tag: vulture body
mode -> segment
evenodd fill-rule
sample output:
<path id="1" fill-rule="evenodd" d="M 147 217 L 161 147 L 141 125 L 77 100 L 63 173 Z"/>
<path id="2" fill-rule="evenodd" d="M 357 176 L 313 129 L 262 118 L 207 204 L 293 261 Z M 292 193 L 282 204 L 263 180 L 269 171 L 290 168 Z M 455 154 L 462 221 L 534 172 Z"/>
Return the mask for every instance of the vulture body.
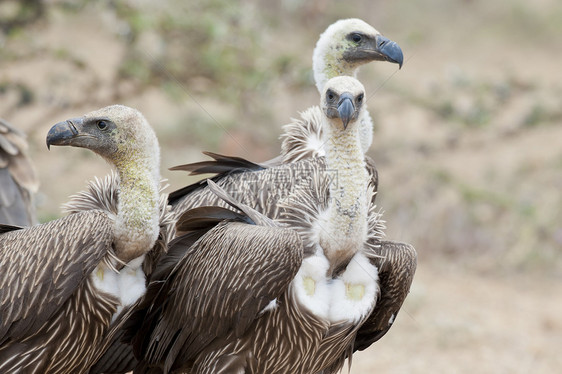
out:
<path id="1" fill-rule="evenodd" d="M 391 326 L 408 292 L 416 266 L 416 252 L 410 245 L 381 241 L 383 224 L 373 202 L 374 190 L 361 147 L 359 121 L 363 110 L 364 90 L 361 84 L 351 77 L 337 77 L 326 83 L 321 100 L 323 123 L 330 139 L 325 158 L 307 160 L 263 170 L 257 165 L 217 156 L 218 162 L 198 164 L 192 168 L 198 171 L 222 170 L 233 173 L 182 191 L 184 199 L 174 200 L 180 236 L 172 243 L 167 256 L 159 263 L 150 281 L 147 293 L 125 324 L 125 340 L 132 342 L 138 362 L 134 373 L 186 372 L 195 374 L 212 373 L 336 373 L 355 350 L 365 348 L 385 334 Z M 222 213 L 226 220 L 204 234 L 192 234 L 211 221 L 219 221 Z M 242 217 L 226 214 L 224 209 L 233 206 L 243 211 Z M 255 171 L 237 173 L 237 166 Z"/>
<path id="2" fill-rule="evenodd" d="M 122 308 L 135 302 L 145 292 L 145 278 L 140 265 L 149 251 L 160 251 L 167 237 L 166 227 L 161 230 L 159 220 L 165 212 L 166 201 L 159 198 L 159 149 L 156 136 L 142 115 L 134 109 L 122 106 L 112 106 L 54 125 L 47 137 L 47 145 L 65 145 L 87 148 L 99 154 L 115 167 L 117 174 L 91 184 L 89 190 L 74 197 L 66 207 L 72 214 L 58 220 L 28 228 L 4 227 L 0 236 L 0 257 L 2 272 L 0 279 L 0 373 L 75 373 L 86 372 L 96 358 L 98 347 L 109 327 L 111 321 Z"/>
<path id="3" fill-rule="evenodd" d="M 33 201 L 33 196 L 37 191 L 39 182 L 33 165 L 25 153 L 28 146 L 24 134 L 5 121 L 0 118 L 0 224 L 4 224 L 22 226 L 30 226 L 36 223 L 35 212 Z"/>

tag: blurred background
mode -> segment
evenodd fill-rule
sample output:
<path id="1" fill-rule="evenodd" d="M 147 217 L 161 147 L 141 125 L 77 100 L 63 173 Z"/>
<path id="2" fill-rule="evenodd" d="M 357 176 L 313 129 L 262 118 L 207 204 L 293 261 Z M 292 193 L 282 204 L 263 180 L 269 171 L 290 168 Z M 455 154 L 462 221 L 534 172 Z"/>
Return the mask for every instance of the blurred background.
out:
<path id="1" fill-rule="evenodd" d="M 45 135 L 52 124 L 116 102 L 136 107 L 150 120 L 161 142 L 163 175 L 170 183 L 169 191 L 196 180 L 167 167 L 204 159 L 200 151 L 206 150 L 263 161 L 278 155 L 280 128 L 299 112 L 320 101 L 311 74 L 311 55 L 319 34 L 338 18 L 360 17 L 402 47 L 406 58 L 403 68 L 383 62 L 364 66 L 358 75 L 371 97 L 368 103 L 376 128 L 370 155 L 376 160 L 380 178 L 378 203 L 385 211 L 387 238 L 412 243 L 419 252 L 418 269 L 410 295 L 392 330 L 380 341 L 354 358 L 351 373 L 555 373 L 562 367 L 562 76 L 562 2 L 555 0 L 517 0 L 329 1 L 321 0 L 211 1 L 112 1 L 16 0 L 0 2 L 0 116 L 28 133 L 29 155 L 36 164 L 42 186 L 35 202 L 41 223 L 61 216 L 60 205 L 85 186 L 87 180 L 108 173 L 110 167 L 88 150 L 55 148 L 47 152 Z"/>

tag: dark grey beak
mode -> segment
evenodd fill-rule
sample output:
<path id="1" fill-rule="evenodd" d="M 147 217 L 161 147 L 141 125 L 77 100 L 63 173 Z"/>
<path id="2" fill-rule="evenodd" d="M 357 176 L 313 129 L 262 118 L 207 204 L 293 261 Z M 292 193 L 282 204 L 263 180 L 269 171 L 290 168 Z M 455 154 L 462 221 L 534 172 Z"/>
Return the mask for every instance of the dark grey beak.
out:
<path id="1" fill-rule="evenodd" d="M 349 122 L 353 116 L 355 111 L 355 107 L 353 103 L 353 96 L 349 93 L 346 92 L 341 95 L 338 104 L 338 112 L 343 124 L 345 130 Z"/>
<path id="2" fill-rule="evenodd" d="M 77 137 L 79 133 L 75 126 L 78 123 L 82 123 L 82 119 L 78 118 L 56 123 L 49 131 L 46 138 L 46 143 L 49 150 L 51 145 L 58 145 L 62 146 L 66 145 L 70 145 L 73 139 Z"/>
<path id="3" fill-rule="evenodd" d="M 379 34 L 376 38 L 376 49 L 387 61 L 399 64 L 399 68 L 401 68 L 403 63 L 403 53 L 401 49 L 397 43 Z"/>

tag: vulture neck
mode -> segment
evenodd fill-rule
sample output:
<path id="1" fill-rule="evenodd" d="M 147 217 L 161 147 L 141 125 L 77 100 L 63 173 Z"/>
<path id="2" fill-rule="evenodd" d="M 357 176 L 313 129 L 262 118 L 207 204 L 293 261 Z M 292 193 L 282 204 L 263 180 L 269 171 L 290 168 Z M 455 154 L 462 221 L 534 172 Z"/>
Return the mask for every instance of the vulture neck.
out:
<path id="1" fill-rule="evenodd" d="M 333 269 L 346 262 L 361 249 L 367 236 L 367 205 L 366 194 L 369 179 L 360 142 L 360 133 L 356 123 L 348 125 L 353 127 L 346 130 L 340 129 L 341 124 L 337 127 L 333 124 L 325 124 L 327 140 L 326 145 L 326 156 L 327 172 L 330 173 L 331 182 L 329 186 L 330 198 L 323 225 L 327 226 L 325 231 L 321 228 L 321 235 L 320 244 Z"/>
<path id="2" fill-rule="evenodd" d="M 318 91 L 321 93 L 327 81 L 338 76 L 350 76 L 355 78 L 357 74 L 357 66 L 346 62 L 341 55 L 341 50 L 338 50 L 335 45 L 327 45 L 319 42 L 313 53 L 313 71 L 314 77 Z"/>
<path id="3" fill-rule="evenodd" d="M 319 43 L 314 52 L 313 57 L 313 69 L 314 77 L 318 91 L 321 93 L 327 81 L 338 76 L 350 76 L 356 78 L 358 69 L 357 65 L 346 62 L 341 55 L 341 51 L 336 50 L 336 46 L 326 45 Z M 360 142 L 362 151 L 365 155 L 372 143 L 373 123 L 368 111 L 365 108 L 360 115 L 358 120 L 360 125 L 361 138 Z M 366 103 L 363 105 L 366 107 Z"/>
<path id="4" fill-rule="evenodd" d="M 154 152 L 146 152 L 145 156 L 139 152 L 115 162 L 120 180 L 118 202 L 118 213 L 116 221 L 114 246 L 117 257 L 126 263 L 147 253 L 153 246 L 159 234 L 159 149 Z"/>

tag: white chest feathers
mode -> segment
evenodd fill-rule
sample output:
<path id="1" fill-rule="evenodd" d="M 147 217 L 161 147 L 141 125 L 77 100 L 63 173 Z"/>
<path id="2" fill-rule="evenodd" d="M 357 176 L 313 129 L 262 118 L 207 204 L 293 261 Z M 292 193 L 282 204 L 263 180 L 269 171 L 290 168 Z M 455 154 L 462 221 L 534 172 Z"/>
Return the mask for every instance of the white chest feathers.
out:
<path id="1" fill-rule="evenodd" d="M 146 292 L 145 275 L 142 269 L 142 263 L 145 256 L 141 256 L 131 261 L 117 273 L 113 270 L 107 267 L 103 262 L 99 264 L 91 275 L 95 286 L 100 291 L 110 294 L 118 299 L 120 304 L 116 312 L 113 317 L 113 321 L 123 308 L 134 303 Z"/>
<path id="2" fill-rule="evenodd" d="M 319 253 L 305 259 L 292 284 L 293 291 L 299 303 L 318 317 L 334 323 L 344 321 L 357 322 L 369 314 L 375 306 L 379 292 L 378 269 L 361 253 L 356 254 L 351 260 L 345 271 L 335 279 L 327 277 L 329 262 L 323 254 Z"/>

